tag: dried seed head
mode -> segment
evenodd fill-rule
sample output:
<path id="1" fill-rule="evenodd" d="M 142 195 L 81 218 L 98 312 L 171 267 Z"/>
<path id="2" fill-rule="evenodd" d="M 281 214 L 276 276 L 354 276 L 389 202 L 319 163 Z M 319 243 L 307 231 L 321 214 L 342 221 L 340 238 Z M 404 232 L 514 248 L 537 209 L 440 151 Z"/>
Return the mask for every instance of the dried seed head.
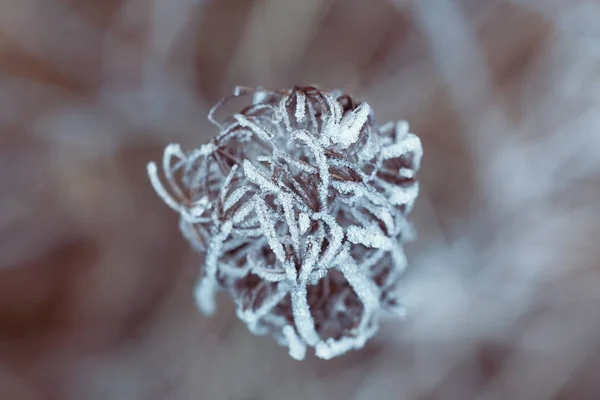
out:
<path id="1" fill-rule="evenodd" d="M 409 132 L 405 121 L 377 126 L 369 106 L 340 93 L 323 91 L 313 86 L 281 91 L 238 88 L 232 97 L 253 95 L 252 104 L 223 122 L 215 121 L 215 112 L 227 99 L 220 102 L 211 111 L 208 118 L 221 129 L 217 137 L 194 151 L 184 153 L 178 145 L 170 145 L 165 149 L 162 169 L 168 186 L 164 187 L 158 177 L 156 164 L 150 162 L 148 170 L 153 185 L 166 204 L 181 214 L 180 230 L 194 248 L 206 254 L 205 265 L 196 289 L 196 299 L 201 310 L 208 314 L 215 310 L 215 291 L 226 290 L 235 302 L 238 315 L 254 334 L 270 334 L 297 359 L 304 358 L 307 346 L 314 347 L 318 357 L 327 359 L 361 347 L 377 332 L 379 313 L 402 311 L 396 294 L 399 278 L 406 265 L 402 244 L 411 237 L 411 226 L 406 218 L 418 193 L 417 173 L 422 153 L 420 139 Z"/>

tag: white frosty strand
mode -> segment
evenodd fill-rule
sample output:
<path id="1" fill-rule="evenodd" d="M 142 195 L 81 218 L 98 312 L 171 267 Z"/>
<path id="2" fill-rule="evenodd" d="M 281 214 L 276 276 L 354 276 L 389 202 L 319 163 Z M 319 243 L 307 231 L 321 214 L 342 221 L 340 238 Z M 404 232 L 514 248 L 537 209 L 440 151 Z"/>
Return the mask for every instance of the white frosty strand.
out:
<path id="1" fill-rule="evenodd" d="M 187 217 L 188 221 L 193 223 L 201 221 L 204 219 L 203 217 L 205 213 L 210 207 L 209 200 L 207 196 L 203 196 L 197 201 L 191 204 L 188 213 L 189 216 Z"/>
<path id="2" fill-rule="evenodd" d="M 314 216 L 322 221 L 328 226 L 330 233 L 329 238 L 329 245 L 327 249 L 320 260 L 320 264 L 323 266 L 327 266 L 339 252 L 342 246 L 342 242 L 344 234 L 343 230 L 339 224 L 335 220 L 331 215 L 321 213 Z"/>
<path id="3" fill-rule="evenodd" d="M 295 131 L 293 138 L 305 142 L 314 155 L 319 172 L 321 181 L 319 187 L 319 197 L 321 204 L 321 208 L 324 209 L 327 205 L 328 190 L 330 177 L 329 173 L 329 169 L 323 149 L 319 145 L 314 138 L 305 131 Z"/>
<path id="4" fill-rule="evenodd" d="M 307 107 L 309 114 L 310 126 L 314 132 L 318 130 L 318 123 L 315 111 L 315 109 L 312 102 L 307 102 Z M 322 135 L 322 140 L 325 136 L 326 135 Z M 325 143 L 325 140 L 321 142 Z"/>
<path id="5" fill-rule="evenodd" d="M 312 347 L 318 357 L 328 359 L 361 347 L 377 332 L 380 311 L 402 313 L 398 281 L 407 264 L 402 244 L 411 238 L 413 229 L 407 218 L 418 192 L 417 173 L 422 155 L 421 143 L 404 120 L 377 126 L 369 105 L 357 102 L 340 92 L 326 92 L 314 87 L 302 87 L 284 91 L 241 87 L 210 110 L 209 119 L 221 130 L 213 140 L 186 154 L 177 144 L 168 145 L 163 153 L 161 183 L 156 163 L 148 163 L 147 170 L 151 183 L 162 200 L 180 215 L 180 230 L 196 251 L 206 252 L 204 269 L 193 291 L 198 307 L 206 314 L 214 313 L 216 292 L 226 290 L 235 302 L 236 314 L 254 334 L 271 334 L 278 343 L 288 348 L 291 357 L 304 360 L 308 346 Z M 253 95 L 251 105 L 219 122 L 215 118 L 216 111 L 231 98 Z"/>
<path id="6" fill-rule="evenodd" d="M 306 284 L 309 276 L 316 262 L 318 255 L 318 248 L 314 242 L 309 241 L 307 252 L 307 256 L 302 266 L 298 280 L 291 293 L 293 315 L 300 335 L 309 345 L 314 346 L 320 339 L 315 329 L 315 325 L 307 301 L 307 297 Z"/>
<path id="7" fill-rule="evenodd" d="M 284 263 L 286 262 L 284 250 L 282 245 L 277 236 L 277 232 L 275 230 L 275 222 L 272 213 L 269 209 L 265 201 L 259 197 L 254 197 L 254 207 L 259 219 L 262 230 L 266 237 L 270 247 L 279 262 Z"/>
<path id="8" fill-rule="evenodd" d="M 278 158 L 280 158 L 296 167 L 305 172 L 312 174 L 318 174 L 318 169 L 311 165 L 305 162 L 298 160 L 294 158 L 288 154 L 284 153 L 279 149 L 274 150 L 274 155 Z"/>
<path id="9" fill-rule="evenodd" d="M 376 159 L 379 155 L 380 150 L 381 146 L 381 140 L 379 136 L 371 134 L 367 134 L 366 141 L 365 145 L 359 150 L 357 154 L 360 161 L 363 162 L 368 162 Z M 376 169 L 373 170 L 375 173 Z"/>
<path id="10" fill-rule="evenodd" d="M 404 120 L 403 120 L 396 122 L 395 130 L 396 140 L 398 142 L 399 142 L 404 139 L 409 132 L 410 127 L 408 122 Z"/>
<path id="11" fill-rule="evenodd" d="M 169 194 L 160 181 L 157 170 L 157 166 L 153 161 L 147 165 L 147 172 L 151 181 L 153 187 L 161 199 L 171 208 L 175 211 L 181 212 L 182 206 Z"/>
<path id="12" fill-rule="evenodd" d="M 302 360 L 305 358 L 306 350 L 306 346 L 301 340 L 295 332 L 294 328 L 290 325 L 286 325 L 283 329 L 283 333 L 285 337 L 288 344 L 289 349 L 289 353 L 291 357 L 297 360 Z"/>
<path id="13" fill-rule="evenodd" d="M 203 312 L 208 315 L 214 314 L 215 308 L 214 294 L 216 286 L 216 275 L 218 267 L 218 260 L 220 256 L 224 240 L 231 234 L 232 224 L 229 220 L 223 225 L 218 233 L 214 235 L 207 252 L 205 263 L 205 275 L 202 279 L 200 288 L 204 287 L 206 288 L 207 296 L 197 292 L 197 297 L 198 305 Z"/>
<path id="14" fill-rule="evenodd" d="M 253 210 L 254 208 L 254 203 L 250 201 L 249 201 L 241 206 L 234 215 L 232 219 L 233 223 L 235 224 L 239 224 L 248 217 Z"/>
<path id="15" fill-rule="evenodd" d="M 221 273 L 228 276 L 230 278 L 236 279 L 243 278 L 248 275 L 251 271 L 250 270 L 250 266 L 248 265 L 241 267 L 237 265 L 233 265 L 232 263 L 222 262 L 219 267 Z"/>
<path id="16" fill-rule="evenodd" d="M 362 208 L 366 205 L 364 201 L 357 201 L 357 205 L 356 205 L 349 210 L 349 212 L 355 220 L 356 225 L 369 226 L 372 222 L 372 216 L 368 213 Z"/>
<path id="17" fill-rule="evenodd" d="M 409 211 L 418 194 L 419 190 L 419 186 L 418 182 L 402 187 L 389 184 L 389 183 L 378 180 L 378 183 L 388 191 L 389 201 L 392 205 L 397 206 L 406 205 Z"/>
<path id="18" fill-rule="evenodd" d="M 324 94 L 325 100 L 329 109 L 329 113 L 321 113 L 322 126 L 321 142 L 323 145 L 327 145 L 331 142 L 333 138 L 338 136 L 339 122 L 341 118 L 341 108 L 338 102 L 329 94 Z"/>
<path id="19" fill-rule="evenodd" d="M 259 90 L 257 90 L 254 95 L 253 98 L 253 104 L 256 105 L 264 103 L 268 98 L 269 94 L 267 92 Z"/>
<path id="20" fill-rule="evenodd" d="M 212 280 L 201 278 L 196 284 L 194 288 L 194 297 L 197 305 L 200 311 L 205 315 L 211 315 L 215 313 L 216 307 L 216 302 L 215 298 L 218 288 L 216 282 Z"/>
<path id="21" fill-rule="evenodd" d="M 301 284 L 306 284 L 309 276 L 316 264 L 320 250 L 315 241 L 309 239 L 307 246 L 306 257 L 301 267 L 300 273 L 298 279 Z"/>
<path id="22" fill-rule="evenodd" d="M 208 120 L 216 126 L 222 129 L 222 124 L 217 121 L 214 116 L 217 111 L 221 105 L 222 106 L 228 99 L 228 97 L 226 97 L 221 100 L 214 105 L 209 111 L 208 116 Z"/>
<path id="23" fill-rule="evenodd" d="M 390 135 L 390 134 L 398 125 L 401 121 L 393 122 L 395 121 L 389 121 L 379 126 L 379 130 L 382 135 L 386 138 Z"/>
<path id="24" fill-rule="evenodd" d="M 385 250 L 389 250 L 393 245 L 392 240 L 384 234 L 380 229 L 373 225 L 366 228 L 355 226 L 351 226 L 347 228 L 347 237 L 350 242 L 363 245 L 370 248 L 375 248 Z"/>
<path id="25" fill-rule="evenodd" d="M 381 194 L 375 191 L 370 187 L 362 183 L 356 182 L 333 182 L 332 185 L 338 192 L 346 194 L 353 194 L 355 198 L 366 198 L 374 204 L 379 205 L 383 205 L 388 204 L 387 198 Z"/>
<path id="26" fill-rule="evenodd" d="M 258 325 L 261 319 L 268 315 L 272 310 L 289 292 L 289 288 L 285 285 L 278 285 L 276 288 L 268 283 L 263 282 L 262 286 L 271 287 L 265 290 L 269 292 L 270 296 L 266 296 L 261 305 L 255 311 L 253 308 L 254 304 L 252 302 L 250 308 L 238 308 L 236 313 L 241 320 L 248 324 L 249 328 L 254 332 L 258 331 Z"/>
<path id="27" fill-rule="evenodd" d="M 295 117 L 297 122 L 302 122 L 305 116 L 306 100 L 304 95 L 301 91 L 296 94 L 297 103 L 295 113 Z"/>
<path id="28" fill-rule="evenodd" d="M 393 209 L 386 207 L 379 207 L 369 203 L 364 202 L 363 206 L 374 216 L 380 220 L 384 225 L 388 233 L 392 233 L 396 231 L 396 225 L 391 211 Z"/>
<path id="29" fill-rule="evenodd" d="M 288 102 L 289 98 L 282 97 L 279 103 L 279 115 L 281 116 L 282 120 L 284 123 L 285 130 L 288 131 L 288 132 L 292 130 L 291 123 L 288 113 L 286 110 L 286 103 Z"/>
<path id="30" fill-rule="evenodd" d="M 300 235 L 298 223 L 297 223 L 295 218 L 295 214 L 292 202 L 292 197 L 285 193 L 280 193 L 279 198 L 284 210 L 284 215 L 291 237 L 292 243 L 296 251 L 299 252 L 300 246 L 299 237 Z"/>
<path id="31" fill-rule="evenodd" d="M 339 124 L 340 121 L 342 117 L 342 109 L 340 103 L 334 98 L 332 94 L 328 93 L 325 94 L 326 101 L 329 107 L 330 114 L 332 117 L 332 121 L 334 121 L 336 125 Z"/>
<path id="32" fill-rule="evenodd" d="M 179 227 L 181 232 L 185 239 L 187 239 L 190 244 L 196 251 L 201 252 L 206 251 L 206 246 L 201 240 L 198 234 L 194 229 L 194 225 L 183 218 L 180 218 L 179 223 Z"/>
<path id="33" fill-rule="evenodd" d="M 401 246 L 396 246 L 392 248 L 392 252 L 391 253 L 393 262 L 396 269 L 401 272 L 406 268 L 407 264 L 407 260 L 405 254 Z"/>
<path id="34" fill-rule="evenodd" d="M 278 186 L 270 179 L 260 171 L 248 160 L 244 160 L 243 164 L 244 172 L 247 178 L 252 182 L 259 186 L 264 191 L 278 192 L 279 190 Z"/>
<path id="35" fill-rule="evenodd" d="M 368 179 L 368 176 L 358 167 L 354 164 L 344 159 L 330 159 L 327 163 L 331 166 L 340 167 L 345 169 L 350 170 L 354 173 L 360 178 L 363 183 Z"/>
<path id="36" fill-rule="evenodd" d="M 254 313 L 254 317 L 258 320 L 268 315 L 271 310 L 285 297 L 289 294 L 290 290 L 290 286 L 285 284 L 279 284 L 274 292 L 270 297 L 266 299 L 256 312 Z"/>
<path id="37" fill-rule="evenodd" d="M 360 264 L 359 268 L 363 271 L 369 270 L 370 269 L 382 260 L 382 258 L 387 254 L 385 251 L 379 250 L 375 250 L 377 251 L 372 252 L 372 254 L 363 260 Z"/>
<path id="38" fill-rule="evenodd" d="M 366 277 L 361 271 L 359 271 L 353 259 L 349 256 L 344 257 L 340 268 L 346 279 L 355 292 L 362 301 L 365 308 L 365 313 L 374 311 L 378 306 L 379 291 L 373 282 Z"/>
<path id="39" fill-rule="evenodd" d="M 165 176 L 171 187 L 171 188 L 179 200 L 182 201 L 185 197 L 178 184 L 177 184 L 173 175 L 174 170 L 178 168 L 178 166 L 174 168 L 171 166 L 173 157 L 177 160 L 177 164 L 186 158 L 182 151 L 180 145 L 171 143 L 165 149 L 163 159 L 163 169 Z"/>
<path id="40" fill-rule="evenodd" d="M 190 161 L 194 161 L 199 158 L 202 157 L 206 156 L 210 154 L 214 151 L 216 150 L 216 146 L 212 142 L 203 145 L 189 154 L 188 159 Z"/>
<path id="41" fill-rule="evenodd" d="M 384 147 L 381 152 L 381 157 L 385 160 L 399 157 L 406 153 L 411 152 L 418 154 L 422 152 L 420 140 L 414 135 L 408 134 L 403 140 L 389 146 Z"/>
<path id="42" fill-rule="evenodd" d="M 221 189 L 220 194 L 220 198 L 223 203 L 225 201 L 225 197 L 229 189 L 232 180 L 238 168 L 238 165 L 234 165 L 231 169 L 230 173 L 229 173 L 224 182 Z"/>
<path id="43" fill-rule="evenodd" d="M 398 171 L 398 177 L 402 179 L 413 179 L 415 176 L 415 171 L 414 169 L 404 168 L 400 168 Z"/>
<path id="44" fill-rule="evenodd" d="M 370 111 L 370 107 L 365 103 L 361 103 L 357 109 L 348 114 L 341 120 L 339 128 L 336 133 L 332 138 L 334 142 L 342 146 L 342 148 L 346 148 L 357 141 L 361 130 L 368 118 Z"/>
<path id="45" fill-rule="evenodd" d="M 263 266 L 257 266 L 252 269 L 252 272 L 259 276 L 263 279 L 270 282 L 278 282 L 283 281 L 286 277 L 286 271 L 282 269 L 273 269 L 267 268 Z"/>
<path id="46" fill-rule="evenodd" d="M 366 341 L 372 337 L 376 331 L 376 326 L 375 326 L 357 337 L 347 337 L 337 340 L 331 338 L 319 343 L 315 347 L 315 352 L 318 357 L 327 360 L 344 354 L 351 350 L 363 348 L 366 342 Z"/>
<path id="47" fill-rule="evenodd" d="M 310 225 L 310 219 L 307 213 L 300 213 L 299 218 L 299 233 L 302 234 L 306 233 Z"/>
<path id="48" fill-rule="evenodd" d="M 245 186 L 239 188 L 234 190 L 230 195 L 224 202 L 223 205 L 223 211 L 226 212 L 239 202 L 243 197 L 245 195 L 251 192 L 252 192 L 252 188 Z"/>
<path id="49" fill-rule="evenodd" d="M 315 346 L 320 341 L 319 336 L 315 329 L 314 320 L 311 314 L 307 301 L 307 290 L 306 285 L 298 284 L 292 289 L 291 295 L 294 320 L 299 333 L 303 340 L 310 346 Z"/>
<path id="50" fill-rule="evenodd" d="M 249 128 L 252 132 L 256 134 L 259 138 L 267 142 L 270 142 L 272 138 L 272 134 L 271 134 L 261 127 L 255 123 L 249 120 L 248 118 L 241 114 L 236 114 L 234 117 L 238 122 L 241 126 Z"/>

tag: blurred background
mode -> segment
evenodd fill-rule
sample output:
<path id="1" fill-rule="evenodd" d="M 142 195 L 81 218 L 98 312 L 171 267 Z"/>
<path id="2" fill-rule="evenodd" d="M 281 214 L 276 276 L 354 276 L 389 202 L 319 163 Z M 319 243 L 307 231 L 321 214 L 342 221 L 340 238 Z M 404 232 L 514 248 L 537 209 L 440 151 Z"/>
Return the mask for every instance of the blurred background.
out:
<path id="1" fill-rule="evenodd" d="M 600 23 L 600 0 L 562 0 L 0 0 L 0 397 L 9 400 L 60 399 L 222 399 L 226 400 L 299 399 L 600 399 Z M 217 315 L 209 319 L 198 315 L 191 292 L 202 261 L 179 236 L 176 216 L 159 201 L 146 178 L 145 163 L 159 158 L 165 145 L 174 141 L 191 150 L 217 133 L 205 118 L 210 106 L 238 85 L 282 88 L 314 83 L 326 88 L 340 88 L 371 105 L 379 122 L 406 118 L 424 143 L 421 192 L 412 216 L 420 236 L 408 249 L 410 267 L 403 295 L 411 313 L 406 323 L 386 321 L 379 336 L 363 350 L 331 361 L 294 361 L 269 338 L 252 336 L 236 318 L 227 299 L 221 301 Z"/>

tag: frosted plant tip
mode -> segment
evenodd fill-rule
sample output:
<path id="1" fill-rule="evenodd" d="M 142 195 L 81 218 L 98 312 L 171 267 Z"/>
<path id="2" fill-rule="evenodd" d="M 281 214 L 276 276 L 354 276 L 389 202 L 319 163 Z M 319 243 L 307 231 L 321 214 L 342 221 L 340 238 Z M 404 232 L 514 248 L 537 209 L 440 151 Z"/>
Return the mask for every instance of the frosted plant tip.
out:
<path id="1" fill-rule="evenodd" d="M 365 103 L 358 103 L 349 95 L 309 86 L 283 90 L 237 88 L 233 95 L 218 102 L 208 115 L 219 131 L 209 143 L 187 153 L 174 143 L 166 147 L 162 163 L 148 165 L 149 178 L 157 193 L 168 206 L 180 214 L 180 230 L 193 248 L 206 256 L 194 294 L 200 311 L 210 315 L 216 308 L 216 291 L 226 291 L 235 303 L 236 313 L 252 333 L 259 335 L 270 334 L 278 343 L 287 347 L 291 357 L 301 360 L 311 347 L 319 358 L 330 359 L 361 347 L 376 334 L 381 313 L 402 317 L 405 309 L 399 302 L 399 281 L 407 265 L 402 245 L 411 238 L 412 227 L 407 219 L 418 193 L 417 175 L 422 155 L 421 141 L 410 131 L 406 120 L 377 125 L 372 109 Z M 217 122 L 218 111 L 231 98 L 248 96 L 250 104 L 242 110 Z"/>

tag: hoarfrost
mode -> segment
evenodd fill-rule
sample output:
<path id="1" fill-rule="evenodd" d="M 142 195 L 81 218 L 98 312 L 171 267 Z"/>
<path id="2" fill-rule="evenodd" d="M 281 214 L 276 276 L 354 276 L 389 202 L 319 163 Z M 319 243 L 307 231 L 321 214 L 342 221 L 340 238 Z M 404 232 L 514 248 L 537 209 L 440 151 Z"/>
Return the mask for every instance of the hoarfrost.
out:
<path id="1" fill-rule="evenodd" d="M 397 298 L 396 283 L 408 264 L 401 245 L 411 237 L 411 227 L 406 218 L 418 193 L 417 173 L 422 155 L 421 143 L 405 121 L 393 122 L 378 127 L 368 103 L 356 103 L 343 93 L 326 92 L 314 87 L 299 87 L 288 91 L 238 88 L 233 95 L 219 102 L 210 112 L 209 118 L 221 131 L 211 142 L 187 153 L 174 143 L 166 147 L 162 163 L 162 180 L 155 162 L 148 165 L 149 178 L 157 193 L 168 206 L 180 214 L 180 230 L 196 251 L 206 252 L 205 265 L 194 292 L 198 306 L 206 315 L 215 311 L 215 292 L 225 289 L 236 303 L 236 314 L 254 334 L 270 333 L 278 343 L 288 347 L 290 356 L 299 360 L 304 358 L 308 347 L 313 347 L 318 357 L 329 359 L 362 347 L 378 331 L 378 319 L 381 312 L 399 313 L 402 305 L 384 299 Z M 252 96 L 250 106 L 223 121 L 216 121 L 216 112 L 230 97 Z"/>

